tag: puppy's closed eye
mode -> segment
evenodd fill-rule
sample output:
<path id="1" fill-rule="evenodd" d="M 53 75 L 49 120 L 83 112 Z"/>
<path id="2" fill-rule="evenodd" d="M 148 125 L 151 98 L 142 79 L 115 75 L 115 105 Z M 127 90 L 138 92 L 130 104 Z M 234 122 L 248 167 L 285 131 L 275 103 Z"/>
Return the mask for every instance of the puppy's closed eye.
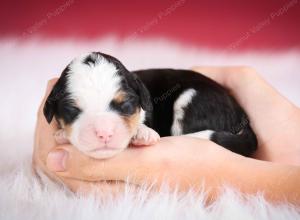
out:
<path id="1" fill-rule="evenodd" d="M 59 111 L 61 115 L 59 116 L 65 120 L 63 121 L 67 124 L 70 124 L 78 117 L 81 112 L 81 110 L 77 107 L 71 104 L 67 105 L 64 104 L 60 105 L 59 106 Z"/>
<path id="2" fill-rule="evenodd" d="M 121 101 L 113 100 L 111 103 L 111 108 L 117 111 L 121 114 L 125 116 L 128 116 L 134 114 L 136 112 L 138 104 L 138 100 L 137 98 L 132 96 L 133 97 L 128 96 L 130 97 L 126 97 L 125 99 Z"/>

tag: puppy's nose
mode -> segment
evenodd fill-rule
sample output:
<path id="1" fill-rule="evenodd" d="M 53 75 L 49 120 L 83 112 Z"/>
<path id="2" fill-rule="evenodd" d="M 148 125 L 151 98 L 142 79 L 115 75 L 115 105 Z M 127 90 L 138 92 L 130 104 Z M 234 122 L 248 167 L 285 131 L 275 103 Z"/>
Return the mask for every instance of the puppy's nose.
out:
<path id="1" fill-rule="evenodd" d="M 109 131 L 105 130 L 106 131 L 102 130 L 103 131 L 100 130 L 96 131 L 97 138 L 98 136 L 99 138 L 102 142 L 106 142 L 105 143 L 110 141 L 113 135 L 113 131 Z"/>

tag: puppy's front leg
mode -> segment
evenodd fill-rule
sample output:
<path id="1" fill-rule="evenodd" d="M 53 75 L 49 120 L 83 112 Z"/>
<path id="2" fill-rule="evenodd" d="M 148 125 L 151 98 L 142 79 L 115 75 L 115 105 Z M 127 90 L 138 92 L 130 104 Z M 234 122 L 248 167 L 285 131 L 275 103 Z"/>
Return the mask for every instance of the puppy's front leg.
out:
<path id="1" fill-rule="evenodd" d="M 159 134 L 157 132 L 143 124 L 141 124 L 138 129 L 137 132 L 137 134 L 132 138 L 131 143 L 132 144 L 138 146 L 152 145 L 158 142 L 160 138 Z"/>
<path id="2" fill-rule="evenodd" d="M 62 144 L 66 144 L 70 143 L 67 137 L 64 129 L 59 129 L 59 130 L 55 132 L 54 137 L 57 143 L 57 144 L 62 145 Z"/>

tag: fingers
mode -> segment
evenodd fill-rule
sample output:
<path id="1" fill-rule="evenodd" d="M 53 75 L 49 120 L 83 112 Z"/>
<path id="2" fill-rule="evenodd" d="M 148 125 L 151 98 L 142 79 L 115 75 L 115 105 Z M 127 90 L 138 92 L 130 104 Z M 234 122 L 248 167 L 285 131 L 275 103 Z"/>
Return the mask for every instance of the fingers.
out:
<path id="1" fill-rule="evenodd" d="M 55 144 L 55 140 L 53 139 L 53 135 L 54 133 L 57 129 L 57 125 L 54 119 L 50 124 L 50 126 L 47 122 L 45 117 L 44 116 L 43 111 L 44 105 L 53 87 L 57 81 L 57 78 L 55 78 L 50 80 L 49 79 L 44 97 L 39 108 L 37 118 L 37 122 L 35 132 L 35 140 L 45 142 L 50 141 L 49 145 L 53 146 L 51 145 Z M 35 146 L 40 146 L 39 143 L 35 143 Z"/>
<path id="2" fill-rule="evenodd" d="M 54 139 L 53 135 L 57 129 L 57 125 L 54 119 L 49 126 L 43 114 L 43 109 L 45 102 L 53 87 L 57 80 L 58 79 L 53 79 L 48 82 L 48 83 L 45 95 L 39 108 L 37 116 L 37 121 L 35 131 L 35 141 L 34 146 L 33 159 L 34 165 L 43 166 L 44 163 L 45 165 L 47 155 L 51 148 L 55 147 L 56 145 L 55 139 Z"/>
<path id="3" fill-rule="evenodd" d="M 195 138 L 179 137 L 173 137 L 161 138 L 159 143 L 151 147 L 129 148 L 118 155 L 112 158 L 104 160 L 97 160 L 84 155 L 71 145 L 65 145 L 56 148 L 49 153 L 47 161 L 47 167 L 60 179 L 75 192 L 85 192 L 89 193 L 91 190 L 91 186 L 101 189 L 102 185 L 97 186 L 98 183 L 102 184 L 103 182 L 108 180 L 126 182 L 139 186 L 144 185 L 159 186 L 165 179 L 171 183 L 169 184 L 182 182 L 182 187 L 190 186 L 191 180 L 194 176 L 189 174 L 192 170 L 202 170 L 198 163 L 203 164 L 205 160 L 210 160 L 209 157 L 205 159 L 201 159 L 203 154 L 203 148 L 199 148 L 199 144 L 208 142 Z M 205 155 L 215 155 L 216 149 L 221 152 L 222 148 L 209 142 L 209 150 L 204 150 Z M 119 185 L 115 185 L 116 189 L 124 190 Z M 109 184 L 107 190 L 110 190 L 111 186 Z M 201 153 L 196 153 L 198 149 Z"/>
<path id="4" fill-rule="evenodd" d="M 66 178 L 62 178 L 62 180 L 67 187 L 72 191 L 80 194 L 85 196 L 87 195 L 96 194 L 98 199 L 99 198 L 103 199 L 107 198 L 111 198 L 120 195 L 125 192 L 127 188 L 130 188 L 130 190 L 136 190 L 139 188 L 137 185 L 126 183 L 122 181 L 108 181 L 90 182 L 77 180 Z"/>
<path id="5" fill-rule="evenodd" d="M 59 130 L 55 132 L 54 137 L 55 140 L 58 145 L 68 144 L 70 143 L 68 139 L 64 130 L 65 129 L 59 129 Z"/>
<path id="6" fill-rule="evenodd" d="M 41 148 L 46 148 L 50 149 L 56 145 L 56 143 L 54 138 L 54 134 L 57 129 L 57 124 L 55 120 L 53 120 L 49 125 L 45 118 L 43 112 L 43 108 L 46 101 L 51 91 L 57 80 L 56 78 L 48 81 L 48 82 L 45 95 L 39 108 L 38 115 L 36 130 L 36 138 L 38 142 L 36 146 L 38 146 Z"/>
<path id="7" fill-rule="evenodd" d="M 135 184 L 139 184 L 142 180 L 154 178 L 158 178 L 160 172 L 163 176 L 166 169 L 161 169 L 161 164 L 165 164 L 169 160 L 173 162 L 177 156 L 181 160 L 185 160 L 181 157 L 183 152 L 187 153 L 191 147 L 198 144 L 199 140 L 193 138 L 175 137 L 166 137 L 161 139 L 157 144 L 148 147 L 128 148 L 114 157 L 112 158 L 100 160 L 92 158 L 87 156 L 71 145 L 66 145 L 60 146 L 54 149 L 48 154 L 47 161 L 47 165 L 48 169 L 58 176 L 73 179 L 88 181 L 115 180 L 125 181 L 129 178 L 131 183 Z M 188 148 L 182 148 L 182 146 L 191 146 Z"/>
<path id="8" fill-rule="evenodd" d="M 136 173 L 139 172 L 139 167 L 141 155 L 141 151 L 134 148 L 127 149 L 121 153 L 114 157 L 109 159 L 99 160 L 89 157 L 84 154 L 71 145 L 64 145 L 54 149 L 48 154 L 47 161 L 47 168 L 57 175 L 63 177 L 68 177 L 74 179 L 89 181 L 114 180 L 121 180 L 125 181 L 129 176 L 135 176 Z"/>
<path id="9" fill-rule="evenodd" d="M 38 116 L 43 115 L 43 109 L 48 96 L 49 96 L 50 92 L 51 94 L 52 89 L 57 81 L 58 79 L 59 78 L 54 78 L 50 80 L 49 80 L 47 84 L 45 95 L 38 110 Z"/>

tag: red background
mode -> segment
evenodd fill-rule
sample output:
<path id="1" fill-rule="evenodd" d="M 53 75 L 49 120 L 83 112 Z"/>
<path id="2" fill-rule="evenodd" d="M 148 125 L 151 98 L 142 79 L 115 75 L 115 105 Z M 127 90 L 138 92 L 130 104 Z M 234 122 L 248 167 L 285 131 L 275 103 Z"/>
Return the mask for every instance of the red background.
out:
<path id="1" fill-rule="evenodd" d="M 210 1 L 184 0 L 180 1 L 168 0 L 140 1 L 136 0 L 124 1 L 97 1 L 69 0 L 69 5 L 59 14 L 48 19 L 46 14 L 53 13 L 60 7 L 68 2 L 56 0 L 36 1 L 30 0 L 28 1 L 1 1 L 0 14 L 0 34 L 1 38 L 14 37 L 25 39 L 37 37 L 48 38 L 77 38 L 83 40 L 105 36 L 111 33 L 123 39 L 135 36 L 141 38 L 162 37 L 192 45 L 216 48 L 228 48 L 231 44 L 239 42 L 235 49 L 277 49 L 300 48 L 300 2 L 296 0 L 287 0 L 265 1 L 256 0 L 248 1 L 235 0 L 221 1 Z M 271 13 L 278 11 L 285 5 L 292 2 L 296 3 L 286 11 L 286 12 L 272 20 L 269 24 L 262 26 L 260 30 L 245 39 L 246 33 L 269 18 Z M 158 15 L 177 3 L 179 6 L 156 22 Z"/>

